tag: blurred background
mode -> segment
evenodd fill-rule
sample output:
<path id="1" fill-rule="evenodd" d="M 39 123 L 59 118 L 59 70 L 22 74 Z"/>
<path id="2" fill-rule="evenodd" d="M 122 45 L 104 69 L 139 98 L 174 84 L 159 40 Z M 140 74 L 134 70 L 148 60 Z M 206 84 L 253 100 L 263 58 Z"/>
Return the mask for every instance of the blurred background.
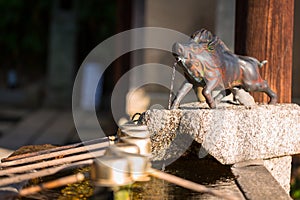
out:
<path id="1" fill-rule="evenodd" d="M 38 110 L 49 109 L 70 112 L 72 104 L 72 95 L 73 83 L 77 72 L 86 57 L 96 46 L 109 37 L 126 30 L 139 27 L 164 27 L 190 35 L 195 31 L 204 28 L 210 30 L 224 41 L 233 52 L 234 50 L 235 16 L 235 0 L 224 1 L 220 0 L 205 1 L 191 0 L 184 2 L 177 0 L 160 1 L 156 0 L 62 0 L 0 0 L 0 9 L 2 14 L 0 20 L 0 123 L 0 137 L 8 133 L 10 128 L 25 117 Z M 98 113 L 99 120 L 106 133 L 113 134 L 116 130 L 117 126 L 111 115 L 111 95 L 115 85 L 123 74 L 136 66 L 147 63 L 158 63 L 172 67 L 174 59 L 170 52 L 150 49 L 144 49 L 128 53 L 118 58 L 108 67 L 100 81 L 96 98 L 92 97 L 86 92 L 91 80 L 93 80 L 93 71 L 100 63 L 89 63 L 82 82 L 82 94 L 79 100 L 79 104 L 83 109 L 92 110 L 89 102 L 95 100 Z M 168 102 L 169 90 L 159 85 L 146 85 L 136 90 L 140 85 L 140 79 L 154 82 L 161 79 L 170 79 L 172 74 L 163 72 L 154 72 L 150 69 L 132 73 L 130 79 L 126 84 L 124 95 L 119 97 L 124 99 L 124 103 L 120 103 L 119 108 L 127 119 L 135 113 L 144 111 L 154 105 L 166 107 Z M 300 78 L 300 59 L 298 55 L 300 51 L 300 16 L 300 3 L 295 0 L 293 76 L 292 101 L 300 104 Z M 185 98 L 187 102 L 197 100 L 193 94 Z M 179 87 L 181 82 L 175 82 L 175 90 Z M 38 119 L 43 122 L 42 114 Z M 128 92 L 131 97 L 126 99 Z M 130 41 L 123 41 L 131 45 Z"/>
<path id="2" fill-rule="evenodd" d="M 179 0 L 89 0 L 0 0 L 0 143 L 0 147 L 13 150 L 25 145 L 50 143 L 56 145 L 61 145 L 79 141 L 73 122 L 71 110 L 72 104 L 72 87 L 77 72 L 89 52 L 104 40 L 120 32 L 134 28 L 148 26 L 169 28 L 190 35 L 195 31 L 204 28 L 210 30 L 224 41 L 230 49 L 234 51 L 235 15 L 235 0 L 212 0 L 208 1 L 190 0 L 183 1 Z M 126 72 L 135 66 L 147 63 L 159 63 L 172 67 L 174 60 L 170 52 L 148 49 L 131 52 L 120 57 L 107 68 L 99 84 L 99 91 L 96 98 L 96 103 L 99 121 L 105 133 L 113 134 L 117 131 L 117 126 L 111 115 L 110 107 L 112 90 L 119 79 Z M 126 114 L 127 119 L 135 113 L 144 111 L 153 105 L 167 106 L 169 93 L 168 89 L 155 85 L 149 85 L 136 90 L 132 96 L 120 107 Z M 292 101 L 300 104 L 300 66 L 300 57 L 296 55 L 300 54 L 300 1 L 295 1 L 293 62 Z M 132 79 L 127 84 L 125 93 L 130 93 L 138 86 L 140 78 L 154 81 L 165 77 L 170 79 L 171 75 L 159 72 L 155 73 L 146 70 L 132 75 Z M 88 87 L 88 80 L 93 78 L 93 62 L 82 83 L 83 87 Z M 90 110 L 89 100 L 83 92 L 79 104 L 85 109 Z M 189 101 L 195 97 L 191 95 L 184 100 Z"/>

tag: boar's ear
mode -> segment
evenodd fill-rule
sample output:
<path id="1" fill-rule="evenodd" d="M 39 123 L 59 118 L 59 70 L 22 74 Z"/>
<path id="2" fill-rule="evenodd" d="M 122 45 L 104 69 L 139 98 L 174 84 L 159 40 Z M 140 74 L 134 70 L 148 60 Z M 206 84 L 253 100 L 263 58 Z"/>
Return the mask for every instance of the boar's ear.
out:
<path id="1" fill-rule="evenodd" d="M 204 30 L 205 29 L 200 29 L 202 30 L 199 30 L 193 33 L 190 38 L 191 38 L 191 40 L 195 41 L 193 42 L 199 43 L 201 38 L 202 33 Z"/>
<path id="2" fill-rule="evenodd" d="M 215 36 L 208 42 L 207 47 L 209 51 L 210 51 L 214 50 L 216 45 L 218 41 L 218 38 Z"/>
<path id="3" fill-rule="evenodd" d="M 212 40 L 213 36 L 211 32 L 205 29 L 201 29 L 200 31 L 197 31 L 191 35 L 191 39 L 195 42 L 197 43 L 204 42 L 210 42 L 208 41 Z"/>
<path id="4" fill-rule="evenodd" d="M 206 30 L 205 35 L 206 42 L 209 42 L 214 39 L 214 38 L 213 34 L 209 31 Z"/>

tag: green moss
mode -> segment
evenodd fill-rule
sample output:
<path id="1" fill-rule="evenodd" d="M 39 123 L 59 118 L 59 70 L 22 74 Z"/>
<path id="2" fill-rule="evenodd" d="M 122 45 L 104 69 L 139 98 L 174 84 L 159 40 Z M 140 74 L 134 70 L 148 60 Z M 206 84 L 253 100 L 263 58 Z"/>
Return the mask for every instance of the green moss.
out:
<path id="1" fill-rule="evenodd" d="M 300 200 L 300 177 L 295 177 L 291 184 L 291 190 L 290 194 L 293 199 L 298 199 Z"/>

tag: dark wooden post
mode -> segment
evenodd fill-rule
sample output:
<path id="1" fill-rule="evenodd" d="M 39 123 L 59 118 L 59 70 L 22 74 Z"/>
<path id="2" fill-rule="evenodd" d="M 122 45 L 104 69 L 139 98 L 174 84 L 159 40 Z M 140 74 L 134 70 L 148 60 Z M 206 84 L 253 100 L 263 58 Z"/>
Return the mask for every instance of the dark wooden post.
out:
<path id="1" fill-rule="evenodd" d="M 268 62 L 261 70 L 261 74 L 264 79 L 267 80 L 270 86 L 278 95 L 279 102 L 291 103 L 292 73 L 292 53 L 293 31 L 294 7 L 294 0 L 237 0 L 236 5 L 236 24 L 235 47 L 236 54 L 246 55 L 255 57 L 259 60 L 267 60 Z M 261 102 L 268 102 L 268 97 L 259 93 L 254 94 L 256 101 Z"/>

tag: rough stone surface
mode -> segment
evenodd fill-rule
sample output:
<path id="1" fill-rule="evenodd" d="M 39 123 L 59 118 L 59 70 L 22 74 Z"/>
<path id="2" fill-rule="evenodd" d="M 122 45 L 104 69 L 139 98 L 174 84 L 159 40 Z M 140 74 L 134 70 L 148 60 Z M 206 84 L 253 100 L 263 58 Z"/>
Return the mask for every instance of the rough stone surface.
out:
<path id="1" fill-rule="evenodd" d="M 264 165 L 272 175 L 279 183 L 288 194 L 289 194 L 290 188 L 291 169 L 292 158 L 291 156 L 286 156 L 282 157 L 264 160 Z"/>
<path id="2" fill-rule="evenodd" d="M 231 169 L 233 173 L 236 177 L 236 181 L 239 187 L 242 191 L 246 199 L 256 200 L 270 199 L 291 200 L 291 198 L 275 179 L 263 165 L 250 165 L 246 166 L 238 167 L 233 166 Z"/>
<path id="3" fill-rule="evenodd" d="M 256 106 L 257 104 L 256 105 L 254 98 L 248 93 L 250 92 L 247 92 L 243 89 L 242 88 L 238 88 L 234 87 L 232 90 L 233 95 L 234 93 L 235 98 L 240 104 L 245 106 L 248 107 Z"/>
<path id="4" fill-rule="evenodd" d="M 215 109 L 209 109 L 206 103 L 189 103 L 181 106 L 181 109 L 173 110 L 156 110 L 158 109 L 148 110 L 145 114 L 144 123 L 146 123 L 151 133 L 153 156 L 153 160 L 167 159 L 175 155 L 177 156 L 187 148 L 193 139 L 202 144 L 203 150 L 207 152 L 223 164 L 232 164 L 248 160 L 257 159 L 268 159 L 296 154 L 300 154 L 300 107 L 294 104 L 260 105 L 249 108 L 241 106 L 226 104 L 221 104 Z M 187 138 L 186 140 L 181 138 Z"/>
<path id="5" fill-rule="evenodd" d="M 190 145 L 193 140 L 188 134 L 182 134 L 178 132 L 178 128 L 180 125 L 180 121 L 182 113 L 180 110 L 168 110 L 168 114 L 166 116 L 161 110 L 157 110 L 155 109 L 151 111 L 151 115 L 148 111 L 146 115 L 145 121 L 151 134 L 151 139 L 153 160 L 156 161 L 163 160 L 163 161 L 181 156 L 184 152 Z M 189 140 L 186 138 L 191 138 Z"/>

